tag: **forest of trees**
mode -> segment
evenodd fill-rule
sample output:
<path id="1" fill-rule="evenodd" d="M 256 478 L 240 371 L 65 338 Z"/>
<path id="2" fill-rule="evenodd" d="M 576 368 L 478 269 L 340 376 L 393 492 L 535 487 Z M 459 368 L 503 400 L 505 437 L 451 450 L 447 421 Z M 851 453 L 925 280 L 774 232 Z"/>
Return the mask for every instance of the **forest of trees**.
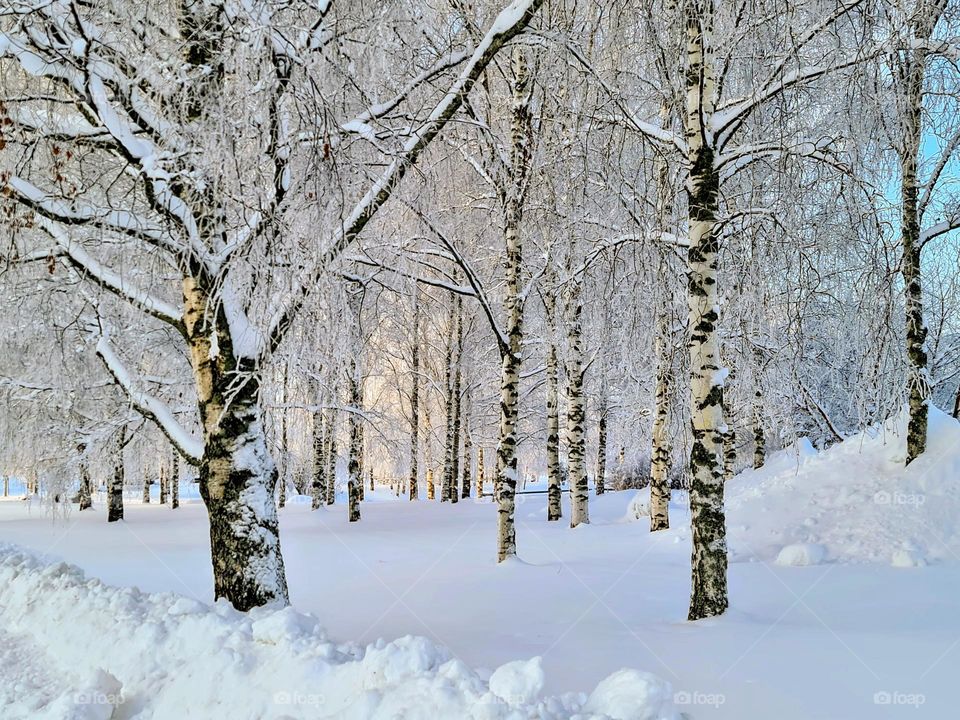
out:
<path id="1" fill-rule="evenodd" d="M 908 408 L 905 464 L 923 454 L 929 402 L 953 412 L 960 382 L 960 182 L 960 4 L 954 0 L 463 0 L 162 0 L 0 0 L 0 462 L 0 473 L 23 478 L 46 498 L 90 503 L 92 484 L 108 484 L 111 521 L 122 518 L 123 491 L 195 476 L 209 516 L 215 594 L 242 610 L 287 599 L 277 510 L 292 493 L 311 496 L 315 508 L 335 502 L 339 476 L 347 490 L 349 519 L 361 521 L 364 493 L 388 487 L 413 501 L 454 503 L 483 494 L 499 507 L 490 545 L 500 562 L 524 551 L 515 523 L 517 491 L 532 484 L 549 492 L 547 521 L 588 524 L 591 493 L 651 484 L 650 531 L 668 528 L 671 489 L 689 493 L 692 533 L 690 620 L 722 614 L 728 605 L 724 482 L 804 435 L 820 448 Z M 570 518 L 561 518 L 561 491 L 570 493 Z"/>

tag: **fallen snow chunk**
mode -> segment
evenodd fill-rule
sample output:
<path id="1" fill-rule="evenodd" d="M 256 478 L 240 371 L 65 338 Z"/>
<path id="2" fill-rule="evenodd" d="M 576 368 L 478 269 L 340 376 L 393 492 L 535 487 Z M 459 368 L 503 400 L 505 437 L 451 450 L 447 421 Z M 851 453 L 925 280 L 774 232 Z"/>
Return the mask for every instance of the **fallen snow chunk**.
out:
<path id="1" fill-rule="evenodd" d="M 903 568 L 924 567 L 927 563 L 924 557 L 917 551 L 906 548 L 902 548 L 894 551 L 892 555 L 891 562 L 891 567 Z"/>
<path id="2" fill-rule="evenodd" d="M 167 614 L 173 616 L 180 616 L 200 614 L 208 611 L 208 607 L 196 600 L 186 597 L 181 597 L 174 602 L 167 611 Z"/>
<path id="3" fill-rule="evenodd" d="M 72 695 L 69 699 L 72 711 L 69 715 L 70 720 L 109 720 L 113 715 L 115 709 L 124 702 L 121 692 L 122 685 L 113 675 L 97 667 L 85 684 L 83 690 Z"/>
<path id="4" fill-rule="evenodd" d="M 600 682 L 583 707 L 583 711 L 608 717 L 612 720 L 679 720 L 680 716 L 674 705 L 672 689 L 669 683 L 652 674 L 629 669 L 621 669 Z"/>
<path id="5" fill-rule="evenodd" d="M 489 682 L 489 688 L 492 693 L 512 706 L 517 706 L 532 702 L 537 698 L 542 690 L 545 678 L 542 666 L 542 658 L 538 656 L 526 661 L 515 661 L 504 664 L 492 673 Z"/>
<path id="6" fill-rule="evenodd" d="M 827 553 L 827 548 L 819 544 L 807 543 L 805 544 L 799 544 L 787 545 L 781 549 L 776 559 L 776 564 L 784 566 L 802 566 L 819 565 L 826 559 Z"/>
<path id="7" fill-rule="evenodd" d="M 644 517 L 649 517 L 649 508 L 644 499 L 644 494 L 641 492 L 637 492 L 629 503 L 627 511 L 627 520 L 638 520 Z"/>

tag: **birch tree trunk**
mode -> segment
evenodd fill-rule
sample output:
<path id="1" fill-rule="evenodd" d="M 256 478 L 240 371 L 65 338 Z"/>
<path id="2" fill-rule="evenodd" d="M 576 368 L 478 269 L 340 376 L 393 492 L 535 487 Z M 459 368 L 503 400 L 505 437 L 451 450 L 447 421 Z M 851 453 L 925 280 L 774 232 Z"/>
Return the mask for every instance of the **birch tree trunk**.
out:
<path id="1" fill-rule="evenodd" d="M 179 509 L 180 462 L 178 451 L 174 448 L 173 453 L 171 467 L 171 484 L 170 488 L 171 506 L 172 509 Z"/>
<path id="2" fill-rule="evenodd" d="M 327 462 L 325 453 L 326 449 L 326 439 L 324 433 L 326 426 L 325 412 L 317 410 L 313 413 L 312 434 L 313 456 L 314 460 L 313 467 L 313 475 L 311 485 L 311 507 L 314 511 L 319 508 L 325 498 L 326 490 L 326 478 Z"/>
<path id="3" fill-rule="evenodd" d="M 142 501 L 145 505 L 150 503 L 150 488 L 152 483 L 151 479 L 146 471 L 145 470 L 144 474 Z"/>
<path id="4" fill-rule="evenodd" d="M 409 500 L 413 501 L 418 499 L 418 472 L 420 409 L 419 399 L 420 347 L 420 301 L 419 290 L 415 287 L 413 334 L 411 346 L 411 373 L 412 377 L 411 396 L 410 456 Z M 372 479 L 371 477 L 371 490 L 373 490 Z"/>
<path id="5" fill-rule="evenodd" d="M 185 334 L 189 345 L 205 447 L 199 468 L 199 486 L 209 517 L 215 598 L 225 597 L 240 611 L 275 602 L 288 603 L 288 595 L 283 561 L 281 556 L 275 494 L 277 471 L 267 446 L 260 401 L 260 378 L 258 364 L 235 356 L 228 322 L 221 308 L 213 310 L 208 291 L 199 280 L 189 276 L 183 282 Z"/>
<path id="6" fill-rule="evenodd" d="M 427 494 L 427 500 L 435 500 L 435 494 L 434 473 L 432 469 L 428 469 L 426 474 Z"/>
<path id="7" fill-rule="evenodd" d="M 900 162 L 901 166 L 902 238 L 902 269 L 905 297 L 906 340 L 909 369 L 908 383 L 909 409 L 906 464 L 910 463 L 925 451 L 926 447 L 930 385 L 926 344 L 927 330 L 924 319 L 921 274 L 921 249 L 919 199 L 918 158 L 921 152 L 923 91 L 926 60 L 924 49 L 904 51 L 901 82 L 904 106 L 901 110 L 903 134 Z"/>
<path id="8" fill-rule="evenodd" d="M 727 431 L 724 435 L 724 482 L 728 482 L 732 480 L 735 474 L 736 469 L 737 451 L 737 438 L 735 429 L 729 425 Z"/>
<path id="9" fill-rule="evenodd" d="M 326 478 L 326 505 L 335 505 L 336 483 L 337 447 L 335 435 L 336 417 L 336 410 L 332 409 L 328 421 L 326 438 L 327 442 L 325 456 L 327 461 Z"/>
<path id="10" fill-rule="evenodd" d="M 362 503 L 365 497 L 364 472 L 366 460 L 364 436 L 365 436 L 365 431 L 362 414 L 358 421 L 359 444 L 358 460 L 357 485 L 358 500 Z M 363 398 L 363 376 L 358 379 L 360 390 L 360 402 L 362 408 Z"/>
<path id="11" fill-rule="evenodd" d="M 441 503 L 450 500 L 455 452 L 454 445 L 454 419 L 456 412 L 456 403 L 453 384 L 453 361 L 456 314 L 455 303 L 451 303 L 449 319 L 449 336 L 447 340 L 445 359 L 445 380 L 446 400 L 444 458 L 443 472 L 441 480 Z"/>
<path id="12" fill-rule="evenodd" d="M 484 462 L 484 449 L 482 446 L 478 448 L 477 473 L 476 482 L 477 500 L 482 498 L 484 490 L 485 471 Z"/>
<path id="13" fill-rule="evenodd" d="M 547 521 L 556 521 L 562 518 L 561 494 L 561 474 L 559 450 L 560 446 L 559 411 L 559 376 L 557 342 L 555 274 L 549 265 L 543 294 L 548 340 L 546 363 L 546 453 L 547 484 Z"/>
<path id="14" fill-rule="evenodd" d="M 671 446 L 669 436 L 669 417 L 672 363 L 670 362 L 667 315 L 665 309 L 661 309 L 658 319 L 655 343 L 655 353 L 658 363 L 655 396 L 655 407 L 652 434 L 651 478 L 650 501 L 650 532 L 662 530 L 669 528 L 669 504 L 671 493 L 669 478 L 671 459 Z"/>
<path id="15" fill-rule="evenodd" d="M 719 356 L 718 240 L 716 218 L 718 210 L 719 176 L 715 160 L 714 138 L 709 131 L 715 107 L 716 85 L 712 54 L 709 46 L 713 22 L 713 6 L 710 0 L 702 4 L 694 0 L 686 0 L 684 11 L 687 39 L 685 136 L 687 141 L 689 174 L 687 182 L 689 225 L 688 271 L 688 325 L 691 384 L 690 394 L 692 441 L 690 457 L 690 502 L 692 533 L 692 589 L 688 619 L 695 620 L 721 614 L 728 608 L 726 535 L 722 465 L 724 423 L 723 418 L 723 376 Z"/>
<path id="16" fill-rule="evenodd" d="M 523 192 L 530 168 L 532 120 L 530 109 L 529 68 L 525 48 L 516 44 L 512 49 L 511 174 L 511 183 L 505 199 L 505 274 L 504 303 L 508 347 L 502 349 L 500 413 L 500 437 L 498 447 L 496 489 L 498 505 L 498 563 L 516 555 L 515 498 L 517 479 L 517 434 L 519 378 L 521 363 L 522 322 L 523 309 L 520 288 L 522 265 L 522 244 L 519 229 L 522 216 Z"/>
<path id="17" fill-rule="evenodd" d="M 281 437 L 282 447 L 281 456 L 283 460 L 279 478 L 278 508 L 285 508 L 287 486 L 290 475 L 289 434 L 288 409 L 289 397 L 289 376 L 288 365 L 284 361 L 283 368 L 282 393 L 281 400 Z"/>
<path id="18" fill-rule="evenodd" d="M 469 498 L 471 494 L 472 481 L 472 442 L 470 434 L 469 413 L 470 407 L 469 392 L 465 397 L 461 408 L 462 420 L 463 450 L 463 458 L 461 492 L 463 500 Z"/>
<path id="19" fill-rule="evenodd" d="M 124 451 L 126 435 L 126 425 L 120 427 L 116 444 L 113 473 L 108 486 L 108 522 L 116 522 L 124 518 L 123 494 L 125 477 L 124 472 Z"/>
<path id="20" fill-rule="evenodd" d="M 92 485 L 87 464 L 85 459 L 81 458 L 79 467 L 80 481 L 80 487 L 78 495 L 79 503 L 79 510 L 81 511 L 92 508 Z"/>
<path id="21" fill-rule="evenodd" d="M 158 470 L 160 486 L 160 499 L 159 501 L 161 505 L 166 505 L 168 500 L 168 496 L 169 480 L 165 463 L 161 458 L 158 462 Z"/>
<path id="22" fill-rule="evenodd" d="M 607 404 L 605 398 L 602 403 L 601 408 L 598 425 L 598 443 L 597 464 L 595 484 L 597 495 L 603 494 L 605 489 L 604 485 L 605 483 L 607 456 Z"/>
<path id="23" fill-rule="evenodd" d="M 669 528 L 669 505 L 671 494 L 669 475 L 671 469 L 672 451 L 669 434 L 670 409 L 672 397 L 673 348 L 671 335 L 669 331 L 672 299 L 671 269 L 667 254 L 660 250 L 660 268 L 663 285 L 667 288 L 664 294 L 663 306 L 658 310 L 654 349 L 657 364 L 651 456 L 650 527 L 651 532 Z M 660 153 L 656 160 L 657 206 L 657 219 L 660 231 L 669 231 L 674 205 L 669 169 L 665 153 Z M 666 99 L 661 102 L 659 118 L 662 127 L 670 127 L 673 114 L 671 110 L 672 104 Z"/>
<path id="24" fill-rule="evenodd" d="M 567 374 L 567 428 L 569 483 L 571 499 L 571 528 L 590 522 L 588 509 L 589 499 L 585 457 L 585 400 L 583 392 L 583 380 L 584 376 L 582 338 L 582 305 L 579 281 L 571 279 L 565 291 L 565 309 L 568 343 Z"/>
<path id="25" fill-rule="evenodd" d="M 754 455 L 753 466 L 756 470 L 760 468 L 765 464 L 765 436 L 763 424 L 762 399 L 761 391 L 758 389 L 755 394 L 753 427 L 754 425 Z"/>
<path id="26" fill-rule="evenodd" d="M 452 446 L 450 488 L 450 502 L 456 504 L 459 499 L 459 490 L 458 485 L 459 477 L 461 428 L 462 422 L 462 400 L 461 396 L 462 384 L 462 364 L 463 343 L 462 300 L 459 294 L 456 299 L 457 337 L 456 362 L 452 392 L 454 407 L 454 413 L 452 435 Z"/>
<path id="27" fill-rule="evenodd" d="M 360 493 L 363 482 L 361 460 L 363 445 L 361 427 L 362 419 L 360 415 L 362 408 L 362 386 L 359 374 L 359 364 L 355 358 L 351 361 L 350 382 L 350 395 L 351 411 L 349 415 L 350 444 L 349 448 L 347 489 L 348 495 L 348 516 L 349 522 L 356 522 L 360 520 Z"/>

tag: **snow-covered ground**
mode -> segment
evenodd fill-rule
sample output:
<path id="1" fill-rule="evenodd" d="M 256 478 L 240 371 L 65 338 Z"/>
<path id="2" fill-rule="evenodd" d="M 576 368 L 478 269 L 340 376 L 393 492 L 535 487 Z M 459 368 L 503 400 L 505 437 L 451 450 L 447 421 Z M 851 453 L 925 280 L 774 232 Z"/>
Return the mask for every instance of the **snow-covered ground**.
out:
<path id="1" fill-rule="evenodd" d="M 543 495 L 524 496 L 517 512 L 521 561 L 495 565 L 495 507 L 489 502 L 403 503 L 381 488 L 363 505 L 363 521 L 349 525 L 343 504 L 313 512 L 301 502 L 280 511 L 283 547 L 294 610 L 261 611 L 246 619 L 223 607 L 209 608 L 212 594 L 204 509 L 190 500 L 178 510 L 128 501 L 126 522 L 108 526 L 102 498 L 94 511 L 53 520 L 40 506 L 18 501 L 0 502 L 0 539 L 42 555 L 41 561 L 5 546 L 0 552 L 0 659 L 7 675 L 0 688 L 1 717 L 108 717 L 96 703 L 40 711 L 43 702 L 68 697 L 125 698 L 114 718 L 395 717 L 589 717 L 670 718 L 672 704 L 692 718 L 823 720 L 956 717 L 955 677 L 960 663 L 960 615 L 955 608 L 960 581 L 960 424 L 934 413 L 929 453 L 904 472 L 898 423 L 861 435 L 818 455 L 810 448 L 775 456 L 763 470 L 743 472 L 729 486 L 731 611 L 719 619 L 686 623 L 690 547 L 684 496 L 674 495 L 671 530 L 651 536 L 645 518 L 631 519 L 632 492 L 591 498 L 591 524 L 571 531 L 565 523 L 546 523 Z M 47 567 L 48 560 L 70 562 L 104 583 L 144 591 L 112 590 L 61 566 Z M 622 674 L 596 685 L 624 667 L 652 673 L 672 686 L 645 675 Z M 505 663 L 537 657 L 542 661 L 502 667 Z"/>

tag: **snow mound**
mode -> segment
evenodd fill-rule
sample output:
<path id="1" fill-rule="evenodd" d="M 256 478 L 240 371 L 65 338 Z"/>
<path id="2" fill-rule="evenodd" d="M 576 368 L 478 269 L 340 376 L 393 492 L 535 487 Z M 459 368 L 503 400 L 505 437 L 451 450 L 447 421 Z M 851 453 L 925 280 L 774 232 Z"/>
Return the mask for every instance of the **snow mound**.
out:
<path id="1" fill-rule="evenodd" d="M 819 565 L 824 561 L 827 555 L 827 550 L 825 546 L 818 544 L 796 544 L 786 546 L 778 553 L 775 563 L 779 565 L 790 566 L 800 566 Z"/>
<path id="2" fill-rule="evenodd" d="M 649 494 L 649 488 L 645 491 L 638 491 L 629 503 L 626 514 L 627 521 L 634 521 L 649 517 L 650 514 L 648 502 Z"/>
<path id="3" fill-rule="evenodd" d="M 790 565 L 813 565 L 829 557 L 831 562 L 880 563 L 902 567 L 916 567 L 960 554 L 960 430 L 960 423 L 936 408 L 929 407 L 928 451 L 905 468 L 907 412 L 851 437 L 818 454 L 806 441 L 772 456 L 763 468 L 741 472 L 726 487 L 729 540 L 732 561 L 764 560 Z"/>
<path id="4" fill-rule="evenodd" d="M 634 670 L 624 669 L 617 672 L 600 682 L 585 704 L 584 711 L 616 720 L 674 720 L 680 717 L 674 708 L 671 686 L 656 676 Z"/>
<path id="5" fill-rule="evenodd" d="M 491 692 L 511 705 L 520 705 L 534 701 L 542 690 L 545 678 L 542 666 L 542 660 L 539 656 L 527 661 L 515 661 L 504 664 L 492 673 L 489 682 Z"/>
<path id="6" fill-rule="evenodd" d="M 488 682 L 448 652 L 423 638 L 409 636 L 390 642 L 380 640 L 368 646 L 331 643 L 314 617 L 289 608 L 262 608 L 243 614 L 221 601 L 210 606 L 172 593 L 144 593 L 134 588 L 116 588 L 88 578 L 76 566 L 47 562 L 12 545 L 0 545 L 0 661 L 5 669 L 4 683 L 0 683 L 0 705 L 4 720 L 106 720 L 117 715 L 132 720 L 159 720 L 178 717 L 228 717 L 234 720 L 318 718 L 345 720 L 531 719 L 630 720 L 677 720 L 668 684 L 651 675 L 623 669 L 601 682 L 589 697 L 577 692 L 539 699 L 545 679 L 539 658 L 507 664 L 494 671 Z"/>

